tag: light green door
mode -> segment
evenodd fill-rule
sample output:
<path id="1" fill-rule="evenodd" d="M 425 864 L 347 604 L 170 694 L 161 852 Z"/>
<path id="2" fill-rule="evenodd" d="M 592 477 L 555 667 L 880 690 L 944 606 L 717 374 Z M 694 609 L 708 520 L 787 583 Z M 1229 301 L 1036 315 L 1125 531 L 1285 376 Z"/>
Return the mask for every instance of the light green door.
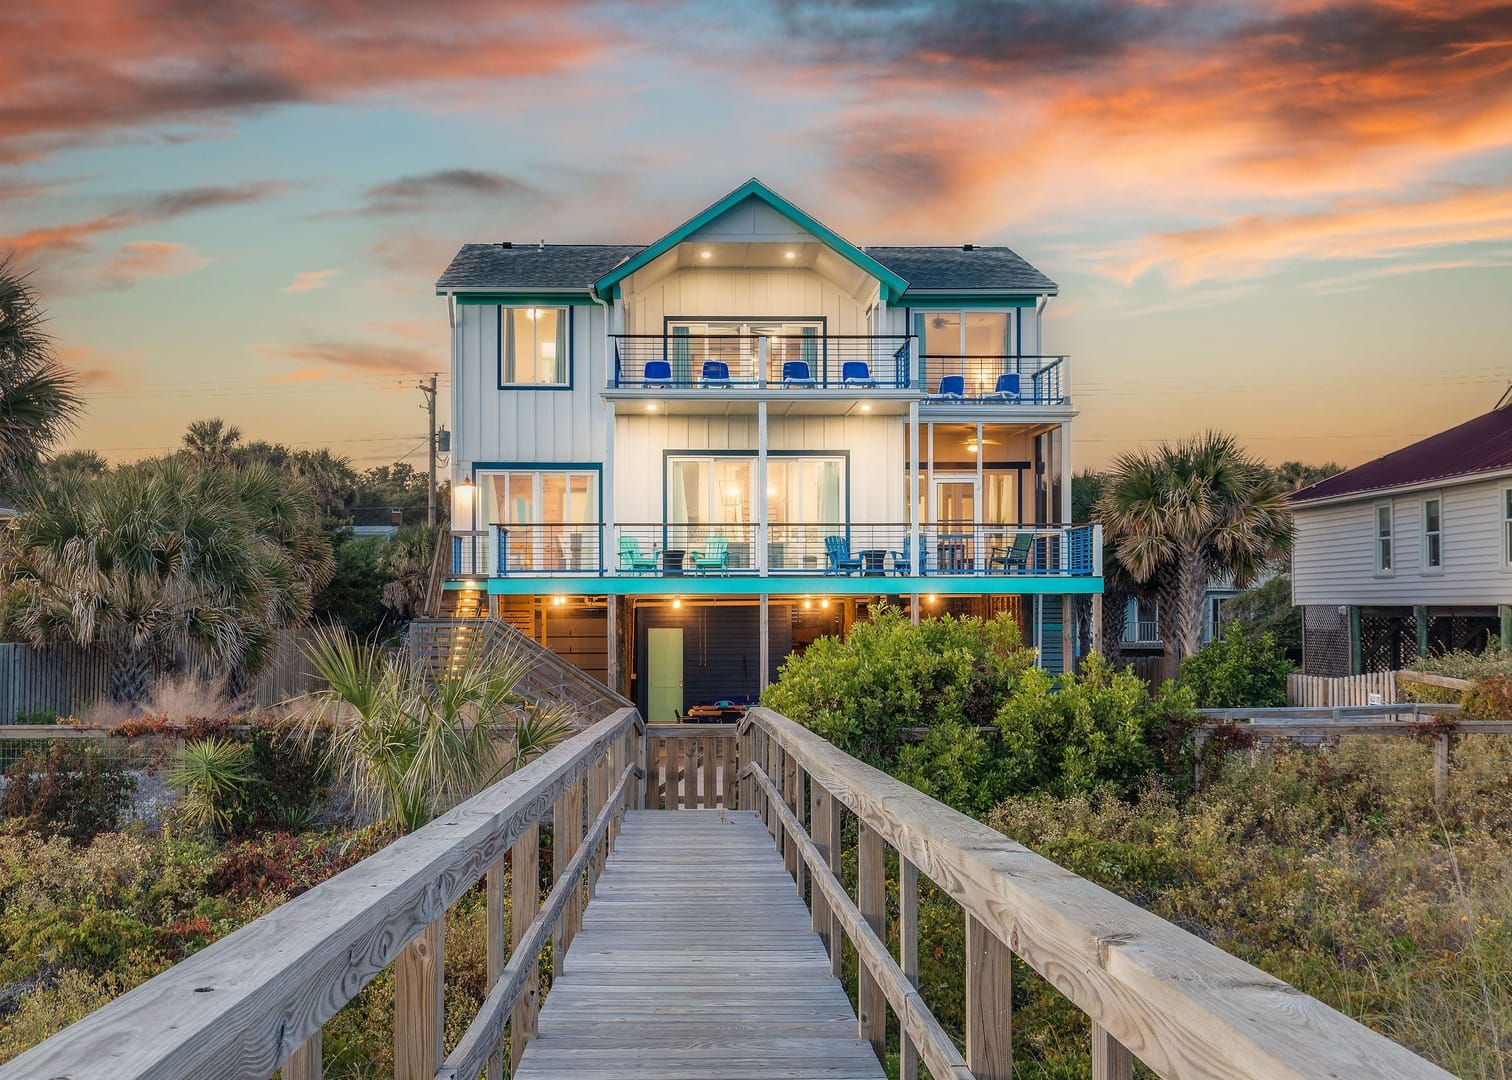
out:
<path id="1" fill-rule="evenodd" d="M 682 628 L 649 628 L 648 633 L 648 723 L 675 723 L 683 707 L 683 678 L 684 674 L 683 633 Z"/>

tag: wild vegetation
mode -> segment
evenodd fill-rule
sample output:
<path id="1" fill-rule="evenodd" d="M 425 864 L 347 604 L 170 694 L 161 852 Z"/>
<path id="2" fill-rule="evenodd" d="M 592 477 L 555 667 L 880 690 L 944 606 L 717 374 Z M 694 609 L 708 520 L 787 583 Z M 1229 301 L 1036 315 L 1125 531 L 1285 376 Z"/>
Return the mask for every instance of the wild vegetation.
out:
<path id="1" fill-rule="evenodd" d="M 1308 992 L 1463 1076 L 1503 1078 L 1512 1062 L 1512 831 L 1512 805 L 1504 793 L 1512 740 L 1485 735 L 1457 741 L 1450 798 L 1433 799 L 1431 740 L 1346 740 L 1334 751 L 1291 748 L 1210 759 L 1202 790 L 1193 790 L 1191 735 L 1195 703 L 1253 704 L 1283 696 L 1287 660 L 1272 638 L 1240 631 L 1183 662 L 1180 679 L 1151 697 L 1141 681 L 1094 658 L 1076 676 L 1051 676 L 1034 667 L 1011 622 L 945 618 L 914 628 L 894 612 L 883 611 L 844 643 L 832 642 L 789 661 L 763 701 L 933 796 L 992 825 L 1035 850 Z M 1055 1078 L 1087 1075 L 1086 1021 L 1056 990 L 1015 962 L 1015 1076 Z M 926 885 L 920 909 L 921 992 L 948 1029 L 962 1035 L 964 946 L 959 908 Z M 1512 708 L 1512 683 L 1488 678 L 1479 692 L 1491 710 Z M 880 717 L 886 700 L 938 703 Z"/>

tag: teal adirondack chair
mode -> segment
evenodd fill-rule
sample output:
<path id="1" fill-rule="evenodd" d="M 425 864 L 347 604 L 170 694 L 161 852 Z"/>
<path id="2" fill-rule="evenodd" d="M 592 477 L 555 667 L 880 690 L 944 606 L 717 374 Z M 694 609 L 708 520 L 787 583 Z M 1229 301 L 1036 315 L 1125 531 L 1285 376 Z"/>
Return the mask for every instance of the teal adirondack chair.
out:
<path id="1" fill-rule="evenodd" d="M 620 563 L 620 569 L 624 571 L 640 572 L 655 571 L 658 567 L 658 552 L 654 551 L 648 554 L 642 553 L 638 540 L 632 536 L 621 536 L 618 541 L 618 551 Z"/>
<path id="2" fill-rule="evenodd" d="M 728 540 L 723 537 L 712 537 L 707 542 L 702 553 L 694 552 L 693 557 L 693 564 L 695 571 L 717 571 L 724 574 L 728 568 Z"/>

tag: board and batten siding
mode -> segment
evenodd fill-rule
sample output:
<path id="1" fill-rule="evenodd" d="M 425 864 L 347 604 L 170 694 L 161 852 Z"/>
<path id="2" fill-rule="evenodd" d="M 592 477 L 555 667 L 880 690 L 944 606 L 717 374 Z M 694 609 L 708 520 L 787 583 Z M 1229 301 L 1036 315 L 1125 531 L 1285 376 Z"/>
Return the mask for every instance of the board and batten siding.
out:
<path id="1" fill-rule="evenodd" d="M 453 480 L 472 472 L 473 462 L 601 462 L 605 454 L 605 409 L 600 393 L 607 382 L 604 313 L 597 305 L 572 307 L 571 388 L 499 389 L 499 308 L 491 305 L 458 306 L 453 353 Z"/>
<path id="2" fill-rule="evenodd" d="M 768 419 L 769 451 L 797 451 L 816 456 L 848 450 L 850 520 L 875 523 L 900 522 L 906 518 L 905 485 L 907 450 L 901 418 L 894 416 L 803 415 Z M 672 415 L 619 415 L 616 422 L 615 518 L 622 522 L 655 522 L 663 520 L 665 452 L 688 453 L 739 451 L 755 456 L 757 449 L 757 418 L 753 416 Z"/>
<path id="3" fill-rule="evenodd" d="M 815 271 L 788 269 L 692 269 L 678 269 L 651 284 L 639 285 L 625 296 L 628 333 L 663 334 L 665 317 L 704 318 L 811 318 L 824 316 L 827 334 L 870 334 L 866 318 L 867 305 Z"/>
<path id="4" fill-rule="evenodd" d="M 1434 489 L 1311 507 L 1304 504 L 1294 508 L 1296 531 L 1293 559 L 1293 602 L 1299 606 L 1340 604 L 1389 606 L 1434 605 L 1486 606 L 1512 604 L 1512 571 L 1504 560 L 1503 492 L 1512 484 L 1512 477 L 1494 480 L 1453 484 Z M 1436 496 L 1442 498 L 1442 571 L 1423 570 L 1423 500 Z M 1393 573 L 1388 576 L 1375 573 L 1375 509 L 1386 502 L 1393 506 Z"/>

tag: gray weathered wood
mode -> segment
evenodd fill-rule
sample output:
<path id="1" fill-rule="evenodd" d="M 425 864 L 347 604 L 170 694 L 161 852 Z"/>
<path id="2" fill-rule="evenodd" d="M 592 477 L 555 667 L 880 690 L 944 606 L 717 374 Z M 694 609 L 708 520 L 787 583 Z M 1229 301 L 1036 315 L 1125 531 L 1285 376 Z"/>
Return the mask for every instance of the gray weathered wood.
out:
<path id="1" fill-rule="evenodd" d="M 1098 1025 L 1093 1023 L 1091 1033 L 1091 1048 L 1092 1080 L 1132 1080 L 1132 1057 L 1127 1049 L 1120 1044 Z"/>
<path id="2" fill-rule="evenodd" d="M 505 966 L 507 925 L 506 920 L 506 869 L 504 860 L 500 859 L 489 868 L 485 880 L 487 986 L 491 987 L 499 980 Z M 503 1080 L 503 1060 L 500 1054 L 496 1053 L 489 1056 L 485 1072 L 485 1080 Z"/>
<path id="3" fill-rule="evenodd" d="M 900 857 L 899 912 L 899 965 L 904 975 L 916 990 L 918 985 L 918 870 L 908 859 Z M 918 1052 L 906 1031 L 900 1035 L 900 1080 L 916 1080 L 918 1071 Z"/>
<path id="4" fill-rule="evenodd" d="M 1006 940 L 1020 957 L 1155 1072 L 1163 1077 L 1448 1077 L 1443 1070 L 1275 978 L 1027 850 L 1023 846 L 845 754 L 811 732 L 768 710 L 756 707 L 745 720 L 765 730 L 820 783 L 988 929 Z"/>
<path id="5" fill-rule="evenodd" d="M 532 825 L 517 841 L 511 851 L 511 947 L 517 949 L 538 917 L 539 905 L 539 825 Z M 510 1069 L 512 1074 L 527 1044 L 535 1037 L 539 1003 L 539 960 L 528 965 L 520 993 L 513 1007 L 511 1021 Z"/>
<path id="6" fill-rule="evenodd" d="M 281 1080 L 323 1080 L 322 1032 L 317 1032 L 296 1050 L 282 1066 L 280 1070 Z"/>
<path id="7" fill-rule="evenodd" d="M 606 751 L 610 742 L 639 721 L 633 709 L 623 709 L 556 748 L 509 777 L 380 852 L 206 948 L 0 1068 L 4 1080 L 67 1075 L 73 1080 L 164 1080 L 268 1076 L 396 956 L 408 941 L 436 920 L 541 816 L 560 792 Z"/>
<path id="8" fill-rule="evenodd" d="M 858 868 L 858 910 L 880 942 L 886 940 L 885 917 L 886 904 L 885 849 L 880 834 L 863 823 L 859 827 Z M 880 1062 L 886 1060 L 887 1013 L 885 996 L 877 978 L 863 966 L 858 972 L 858 1016 L 860 1036 L 870 1042 Z"/>
<path id="9" fill-rule="evenodd" d="M 1013 1056 L 1012 1039 L 1012 955 L 1008 946 L 969 912 L 965 915 L 966 993 L 966 1057 L 968 1066 L 978 1080 L 1011 1080 Z"/>
<path id="10" fill-rule="evenodd" d="M 394 1080 L 431 1080 L 442 1062 L 444 1018 L 444 914 L 409 942 L 395 962 Z"/>
<path id="11" fill-rule="evenodd" d="M 629 814 L 580 934 L 541 1012 L 540 1037 L 526 1050 L 516 1080 L 600 1077 L 839 1077 L 880 1080 L 883 1074 L 868 1046 L 856 1038 L 854 1014 L 840 984 L 829 975 L 828 961 L 762 824 L 755 813 L 709 809 L 670 814 Z M 696 879 L 686 874 L 666 875 L 669 852 L 676 867 L 720 869 Z"/>

